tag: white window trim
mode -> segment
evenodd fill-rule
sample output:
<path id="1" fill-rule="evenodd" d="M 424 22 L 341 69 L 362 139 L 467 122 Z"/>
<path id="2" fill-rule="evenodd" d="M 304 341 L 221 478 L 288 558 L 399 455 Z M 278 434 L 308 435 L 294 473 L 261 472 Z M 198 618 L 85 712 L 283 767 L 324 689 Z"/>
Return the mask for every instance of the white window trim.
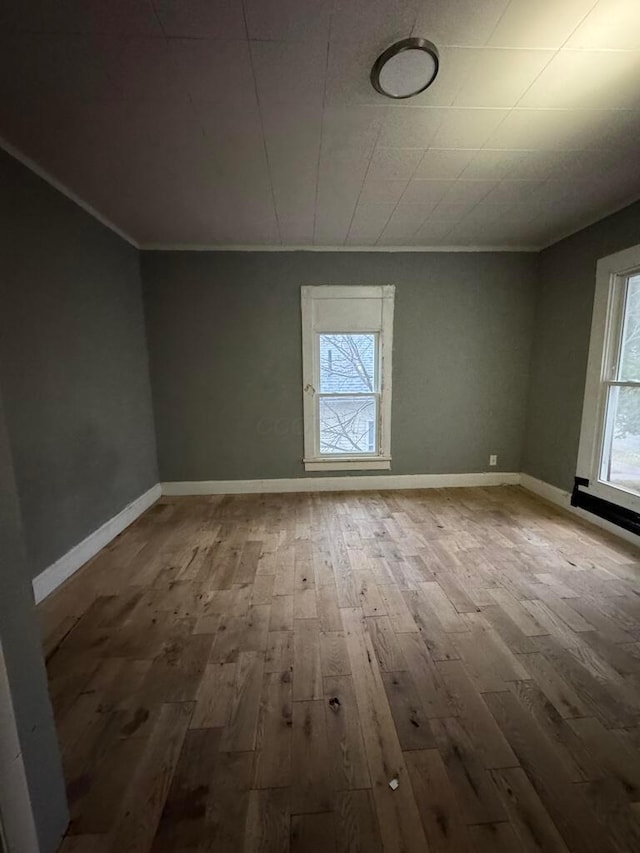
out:
<path id="1" fill-rule="evenodd" d="M 316 471 L 390 470 L 391 464 L 391 411 L 393 324 L 395 286 L 391 285 L 376 286 L 302 286 L 301 291 L 303 361 L 304 443 L 304 463 L 306 471 Z M 344 332 L 365 331 L 364 329 L 338 328 L 332 322 L 332 328 L 320 328 L 314 321 L 313 302 L 322 299 L 376 299 L 381 301 L 381 320 L 379 328 L 366 329 L 367 332 L 377 332 L 380 336 L 380 403 L 378 415 L 379 451 L 373 454 L 329 456 L 320 456 L 317 451 L 318 443 L 315 397 L 315 389 L 318 383 L 315 344 L 316 334 L 324 332 Z"/>
<path id="2" fill-rule="evenodd" d="M 640 245 L 600 259 L 597 264 L 593 315 L 577 467 L 577 476 L 589 479 L 589 487 L 580 487 L 592 495 L 640 513 L 640 496 L 622 487 L 613 486 L 602 481 L 600 467 L 605 428 L 604 420 L 607 392 L 605 381 L 610 379 L 613 337 L 619 328 L 621 290 L 624 279 L 631 272 L 640 269 Z"/>

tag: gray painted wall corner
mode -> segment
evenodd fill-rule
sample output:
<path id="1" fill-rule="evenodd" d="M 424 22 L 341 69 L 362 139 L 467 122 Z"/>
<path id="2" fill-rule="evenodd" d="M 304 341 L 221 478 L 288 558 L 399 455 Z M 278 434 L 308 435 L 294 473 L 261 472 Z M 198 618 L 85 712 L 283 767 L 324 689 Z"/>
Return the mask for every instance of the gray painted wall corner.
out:
<path id="1" fill-rule="evenodd" d="M 0 253 L 4 261 L 0 285 L 3 309 L 0 315 L 0 371 L 31 574 L 36 575 L 159 481 L 142 301 L 139 252 L 8 155 L 0 152 Z"/>
<path id="2" fill-rule="evenodd" d="M 565 490 L 572 488 L 576 470 L 595 287 L 596 264 L 599 258 L 640 243 L 640 201 L 545 249 L 539 256 L 539 278 L 528 406 L 526 437 L 523 458 L 523 472 Z"/>

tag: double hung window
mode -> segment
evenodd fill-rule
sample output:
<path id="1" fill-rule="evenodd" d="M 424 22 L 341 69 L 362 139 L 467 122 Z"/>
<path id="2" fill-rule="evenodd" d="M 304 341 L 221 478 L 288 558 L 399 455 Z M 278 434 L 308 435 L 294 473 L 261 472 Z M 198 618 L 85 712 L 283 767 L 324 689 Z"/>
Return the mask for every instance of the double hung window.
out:
<path id="1" fill-rule="evenodd" d="M 394 286 L 349 287 L 321 286 L 302 288 L 303 352 L 303 386 L 305 437 L 305 465 L 307 470 L 329 470 L 382 469 L 390 467 L 391 363 L 394 296 Z"/>
<path id="2" fill-rule="evenodd" d="M 598 264 L 594 309 L 577 474 L 589 480 L 588 490 L 597 496 L 636 511 L 640 511 L 640 246 L 603 259 Z"/>

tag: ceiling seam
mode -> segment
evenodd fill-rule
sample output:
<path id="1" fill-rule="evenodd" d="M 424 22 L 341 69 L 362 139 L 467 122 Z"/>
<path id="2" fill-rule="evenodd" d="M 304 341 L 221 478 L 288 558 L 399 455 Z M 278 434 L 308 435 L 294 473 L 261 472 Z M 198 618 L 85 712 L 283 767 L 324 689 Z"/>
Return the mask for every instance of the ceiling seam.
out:
<path id="1" fill-rule="evenodd" d="M 589 7 L 588 11 L 582 16 L 576 25 L 553 53 L 548 62 L 543 66 L 512 107 L 508 109 L 507 113 L 504 117 L 492 131 L 490 135 L 479 150 L 494 150 L 486 148 L 487 144 L 506 122 L 515 112 L 529 109 L 533 111 L 547 109 L 542 107 L 536 108 L 522 108 L 518 106 L 526 94 L 549 66 L 560 53 L 563 47 L 597 5 L 600 0 L 594 0 L 593 5 Z M 534 228 L 537 222 L 544 220 L 546 214 L 542 213 L 538 213 L 527 223 Z M 505 8 L 501 16 L 488 39 L 492 37 L 511 4 L 510 2 Z M 547 177 L 539 183 L 541 187 L 547 186 L 551 178 Z M 499 180 L 508 179 L 509 170 Z M 563 108 L 556 108 L 560 111 Z M 514 149 L 503 149 L 506 150 L 516 150 Z"/>
<path id="2" fill-rule="evenodd" d="M 390 221 L 398 207 L 402 202 L 406 192 L 410 184 L 414 179 L 415 175 L 426 156 L 426 152 L 430 149 L 428 147 L 424 149 L 415 149 L 424 151 L 423 155 L 416 165 L 404 188 L 402 193 L 389 217 L 386 222 L 375 243 L 377 245 Z M 416 234 L 423 226 L 426 222 L 430 215 L 428 212 L 414 231 L 412 236 Z M 433 136 L 434 138 L 441 128 L 444 118 L 443 116 L 437 128 L 434 132 Z M 446 233 L 448 234 L 451 230 L 451 228 Z M 404 202 L 408 204 L 410 202 Z"/>
<path id="3" fill-rule="evenodd" d="M 593 4 L 580 20 L 554 52 L 550 59 L 538 73 L 520 96 L 514 105 L 508 110 L 507 114 L 499 124 L 494 128 L 490 137 L 494 136 L 516 109 L 520 109 L 518 105 L 526 94 L 558 55 L 567 42 L 597 5 L 600 0 L 594 0 Z M 492 31 L 490 38 L 495 32 L 502 18 L 511 4 L 508 4 L 498 22 Z M 483 149 L 489 140 L 487 139 L 482 147 Z"/>
<path id="4" fill-rule="evenodd" d="M 316 167 L 316 179 L 314 205 L 313 230 L 312 235 L 312 243 L 315 243 L 316 239 L 318 208 L 318 202 L 320 178 L 320 169 L 323 149 L 324 129 L 325 114 L 327 105 L 327 88 L 329 65 L 331 30 L 335 5 L 335 0 L 333 0 L 329 20 L 329 36 L 326 47 L 322 111 L 320 126 L 320 137 L 317 162 Z"/>
<path id="5" fill-rule="evenodd" d="M 426 154 L 426 149 L 424 154 L 417 164 L 411 176 L 408 180 L 402 193 L 375 242 L 375 245 L 378 245 L 380 239 L 383 237 L 384 233 L 395 213 L 402 201 L 409 185 L 414 179 L 416 173 Z M 426 214 L 412 233 L 411 237 L 413 237 L 422 227 L 431 214 L 431 211 Z M 451 227 L 447 233 L 448 234 L 451 229 Z M 409 204 L 409 202 L 404 203 Z"/>
<path id="6" fill-rule="evenodd" d="M 257 106 L 260 119 L 260 124 L 264 154 L 266 159 L 273 209 L 279 244 L 282 244 L 282 234 L 276 199 L 273 177 L 272 167 L 267 144 L 264 119 L 261 101 L 259 95 L 253 53 L 249 36 L 249 31 L 245 4 L 245 0 L 241 1 L 242 10 L 245 33 L 248 49 L 249 59 Z"/>

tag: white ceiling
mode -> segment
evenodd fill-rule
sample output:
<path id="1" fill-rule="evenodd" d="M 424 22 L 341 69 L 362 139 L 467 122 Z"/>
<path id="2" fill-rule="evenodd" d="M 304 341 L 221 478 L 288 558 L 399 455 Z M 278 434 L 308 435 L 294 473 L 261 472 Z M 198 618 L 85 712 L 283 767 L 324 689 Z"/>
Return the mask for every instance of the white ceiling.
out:
<path id="1" fill-rule="evenodd" d="M 20 0 L 0 0 L 0 135 L 141 245 L 495 246 L 540 247 L 640 197 L 640 0 Z M 395 40 L 412 34 L 430 38 L 440 49 L 441 71 L 432 88 L 412 99 L 396 102 L 375 93 L 368 80 L 375 56 Z"/>

